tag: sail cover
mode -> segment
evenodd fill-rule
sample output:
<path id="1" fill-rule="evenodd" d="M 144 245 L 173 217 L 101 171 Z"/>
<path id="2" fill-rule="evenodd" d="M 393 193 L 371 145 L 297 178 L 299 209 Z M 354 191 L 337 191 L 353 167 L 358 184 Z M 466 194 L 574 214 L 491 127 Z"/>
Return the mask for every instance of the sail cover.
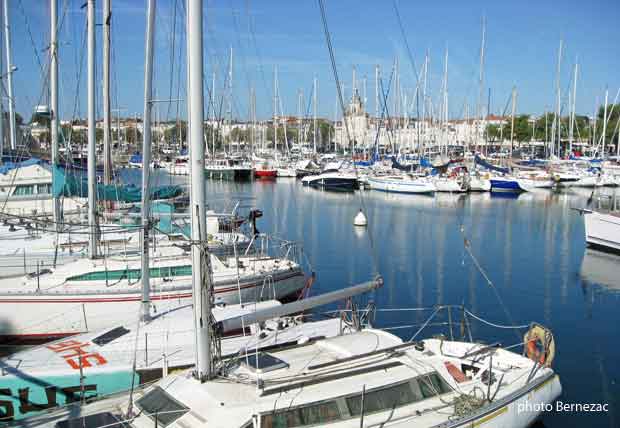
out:
<path id="1" fill-rule="evenodd" d="M 87 178 L 82 174 L 78 172 L 70 172 L 57 166 L 53 168 L 54 179 L 53 182 L 53 197 L 88 197 L 88 187 Z M 141 201 L 141 189 L 134 185 L 105 185 L 99 182 L 97 185 L 97 200 L 102 201 L 133 202 L 137 202 Z M 168 199 L 183 195 L 183 191 L 181 186 L 160 186 L 150 189 L 151 200 Z"/>
<path id="2" fill-rule="evenodd" d="M 485 168 L 505 174 L 509 173 L 509 169 L 507 168 L 502 168 L 491 164 L 477 155 L 475 157 L 475 163 Z"/>

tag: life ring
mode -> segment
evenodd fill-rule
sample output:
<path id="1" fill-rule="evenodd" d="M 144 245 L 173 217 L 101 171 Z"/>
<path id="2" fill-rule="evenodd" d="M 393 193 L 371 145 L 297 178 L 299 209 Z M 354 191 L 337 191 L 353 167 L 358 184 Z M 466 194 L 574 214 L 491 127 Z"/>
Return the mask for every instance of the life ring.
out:
<path id="1" fill-rule="evenodd" d="M 539 346 L 544 349 L 544 345 L 538 336 L 530 340 L 527 343 L 527 357 L 534 361 L 538 361 L 542 365 L 544 365 L 546 358 L 545 352 L 539 350 Z"/>
<path id="2" fill-rule="evenodd" d="M 524 336 L 525 354 L 528 358 L 546 367 L 550 367 L 553 361 L 555 354 L 555 344 L 553 336 L 550 330 L 538 324 L 533 324 Z"/>

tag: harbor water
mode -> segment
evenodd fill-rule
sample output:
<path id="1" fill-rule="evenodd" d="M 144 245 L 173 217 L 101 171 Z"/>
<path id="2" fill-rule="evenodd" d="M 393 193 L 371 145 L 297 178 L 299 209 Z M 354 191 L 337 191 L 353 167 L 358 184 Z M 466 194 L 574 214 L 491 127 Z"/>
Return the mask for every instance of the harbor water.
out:
<path id="1" fill-rule="evenodd" d="M 586 426 L 590 427 L 620 427 L 620 348 L 617 342 L 620 313 L 620 257 L 588 249 L 585 245 L 583 218 L 578 209 L 598 200 L 591 190 L 567 189 L 560 191 L 544 190 L 512 196 L 487 193 L 419 195 L 403 195 L 364 190 L 351 193 L 321 191 L 303 186 L 294 177 L 275 180 L 257 180 L 249 182 L 207 180 L 207 199 L 209 208 L 228 213 L 237 203 L 241 213 L 253 207 L 262 210 L 264 215 L 258 222 L 258 230 L 303 244 L 308 270 L 317 273 L 311 293 L 331 291 L 381 275 L 385 285 L 359 304 L 373 302 L 377 309 L 374 325 L 388 330 L 406 340 L 411 339 L 439 305 L 463 305 L 473 314 L 496 326 L 523 325 L 535 321 L 553 330 L 557 348 L 553 368 L 560 377 L 564 392 L 559 400 L 565 404 L 606 404 L 607 411 L 595 412 L 558 411 L 557 404 L 537 423 L 538 427 Z M 492 327 L 469 316 L 468 321 L 474 340 L 500 344 L 521 353 L 524 330 Z M 446 318 L 436 315 L 416 339 L 446 331 Z M 450 334 L 465 335 L 463 318 L 456 308 L 449 320 Z M 153 185 L 184 184 L 188 178 L 169 176 L 158 171 L 153 178 Z M 368 220 L 368 227 L 355 227 L 352 221 L 361 208 Z M 123 181 L 138 183 L 140 170 L 123 170 Z M 408 311 L 412 307 L 428 309 L 424 311 Z"/>
<path id="2" fill-rule="evenodd" d="M 378 310 L 376 326 L 389 328 L 401 326 L 392 332 L 408 340 L 430 313 L 384 312 L 380 310 L 433 306 L 443 304 L 465 305 L 470 311 L 495 324 L 516 325 L 537 321 L 553 330 L 557 345 L 554 368 L 561 378 L 563 393 L 560 399 L 564 404 L 608 403 L 607 412 L 588 413 L 551 410 L 545 414 L 539 426 L 550 427 L 580 426 L 599 427 L 617 427 L 620 422 L 619 348 L 617 342 L 620 313 L 620 257 L 585 249 L 583 217 L 574 208 L 586 206 L 592 190 L 543 191 L 512 197 L 478 194 L 421 196 L 391 194 L 373 191 L 335 193 L 306 188 L 293 178 L 275 181 L 257 181 L 246 183 L 211 181 L 207 183 L 208 201 L 217 206 L 230 206 L 231 200 L 241 200 L 241 206 L 261 208 L 265 214 L 259 223 L 259 230 L 302 242 L 310 264 L 318 276 L 313 292 L 325 292 L 368 279 L 379 272 L 386 284 L 372 296 Z M 487 329 L 473 325 L 474 339 L 511 345 L 523 340 L 508 329 Z M 353 219 L 362 206 L 368 219 L 368 228 L 353 227 Z M 477 268 L 465 247 L 465 237 L 481 269 Z"/>

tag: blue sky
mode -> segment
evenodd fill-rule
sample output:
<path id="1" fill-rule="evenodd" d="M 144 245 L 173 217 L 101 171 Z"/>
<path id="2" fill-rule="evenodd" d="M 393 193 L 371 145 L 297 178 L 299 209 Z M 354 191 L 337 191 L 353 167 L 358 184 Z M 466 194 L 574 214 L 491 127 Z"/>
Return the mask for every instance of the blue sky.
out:
<path id="1" fill-rule="evenodd" d="M 397 4 L 414 59 L 420 68 L 427 50 L 430 55 L 430 91 L 435 100 L 440 91 L 445 49 L 449 50 L 448 83 L 450 116 L 463 116 L 466 102 L 474 112 L 478 91 L 478 70 L 482 15 L 487 19 L 485 90 L 491 88 L 491 110 L 496 113 L 504 109 L 513 85 L 518 87 L 518 112 L 542 113 L 546 108 L 554 109 L 557 52 L 560 39 L 564 40 L 562 71 L 562 89 L 567 95 L 575 57 L 579 57 L 580 71 L 577 88 L 577 112 L 591 115 L 597 98 L 602 104 L 605 88 L 609 87 L 611 103 L 620 85 L 620 60 L 618 44 L 620 40 L 620 2 L 616 0 L 583 2 L 571 0 L 553 1 L 450 1 L 418 2 L 399 0 Z M 205 83 L 210 86 L 212 70 L 217 70 L 216 94 L 222 95 L 230 45 L 234 52 L 234 117 L 248 118 L 248 95 L 251 87 L 255 87 L 259 119 L 271 116 L 274 67 L 278 66 L 280 93 L 285 114 L 297 114 L 297 91 L 303 88 L 307 109 L 314 75 L 319 79 L 319 115 L 333 117 L 336 106 L 336 92 L 317 1 L 295 1 L 205 0 Z M 379 63 L 386 82 L 395 59 L 399 58 L 402 89 L 412 96 L 415 86 L 415 78 L 391 1 L 324 0 L 340 77 L 345 86 L 345 97 L 350 96 L 352 66 L 356 67 L 359 82 L 367 74 L 368 110 L 374 113 L 374 66 Z M 29 118 L 35 104 L 46 102 L 47 83 L 36 56 L 46 65 L 49 33 L 49 6 L 46 0 L 10 0 L 14 63 L 19 69 L 13 76 L 18 112 Z M 123 115 L 142 114 L 143 76 L 146 0 L 113 0 L 113 108 L 121 108 Z M 186 98 L 184 89 L 185 63 L 184 0 L 158 0 L 155 72 L 156 98 L 170 99 L 170 77 L 172 73 L 172 98 Z M 78 85 L 79 64 L 84 54 L 82 46 L 85 18 L 84 0 L 58 0 L 61 22 L 61 114 L 64 120 L 85 115 L 85 65 Z M 176 105 L 158 104 L 157 116 L 162 120 L 176 118 Z M 171 67 L 173 25 L 175 68 Z M 103 21 L 98 0 L 98 22 Z M 97 27 L 99 48 L 101 30 Z M 176 4 L 176 27 L 173 19 Z"/>

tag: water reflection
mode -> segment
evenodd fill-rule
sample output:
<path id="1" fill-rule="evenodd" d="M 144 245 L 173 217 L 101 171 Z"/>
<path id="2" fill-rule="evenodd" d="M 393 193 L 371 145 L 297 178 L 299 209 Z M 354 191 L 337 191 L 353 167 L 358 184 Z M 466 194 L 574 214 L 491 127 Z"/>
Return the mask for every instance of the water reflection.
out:
<path id="1" fill-rule="evenodd" d="M 519 324 L 533 320 L 541 321 L 553 330 L 559 346 L 555 366 L 562 377 L 564 402 L 601 402 L 614 399 L 619 406 L 620 386 L 612 380 L 620 378 L 620 365 L 609 363 L 620 360 L 620 348 L 617 344 L 617 327 L 619 323 L 620 257 L 585 249 L 583 219 L 572 207 L 586 207 L 593 192 L 588 189 L 545 190 L 518 195 L 478 194 L 438 194 L 434 196 L 393 194 L 371 191 L 337 193 L 308 188 L 293 180 L 243 183 L 207 181 L 208 203 L 219 210 L 233 206 L 240 199 L 243 206 L 255 206 L 266 213 L 259 223 L 260 231 L 276 233 L 287 239 L 300 241 L 317 276 L 316 293 L 341 288 L 349 283 L 367 280 L 376 272 L 384 275 L 385 285 L 375 296 L 379 308 L 391 308 L 465 303 L 470 309 L 500 323 L 507 321 L 495 294 L 465 252 L 460 227 L 464 227 L 473 252 L 498 290 L 514 321 Z M 590 428 L 610 426 L 609 415 L 575 415 L 549 414 L 543 418 L 546 427 L 580 426 L 587 424 Z M 389 323 L 413 324 L 424 320 L 424 313 L 409 315 L 393 315 Z M 367 229 L 353 227 L 353 218 L 363 204 L 369 224 Z M 161 184 L 186 182 L 186 178 L 158 177 Z M 614 194 L 613 190 L 598 188 L 591 204 L 597 204 L 597 195 Z M 408 340 L 410 331 L 397 331 Z M 504 339 L 514 343 L 514 336 L 508 335 Z M 601 359 L 592 358 L 594 349 Z"/>
<path id="2" fill-rule="evenodd" d="M 616 293 L 620 291 L 620 276 L 619 272 L 620 262 L 620 255 L 612 254 L 599 251 L 588 248 L 586 249 L 581 263 L 580 272 L 580 276 L 585 286 L 597 286 L 608 292 Z"/>

